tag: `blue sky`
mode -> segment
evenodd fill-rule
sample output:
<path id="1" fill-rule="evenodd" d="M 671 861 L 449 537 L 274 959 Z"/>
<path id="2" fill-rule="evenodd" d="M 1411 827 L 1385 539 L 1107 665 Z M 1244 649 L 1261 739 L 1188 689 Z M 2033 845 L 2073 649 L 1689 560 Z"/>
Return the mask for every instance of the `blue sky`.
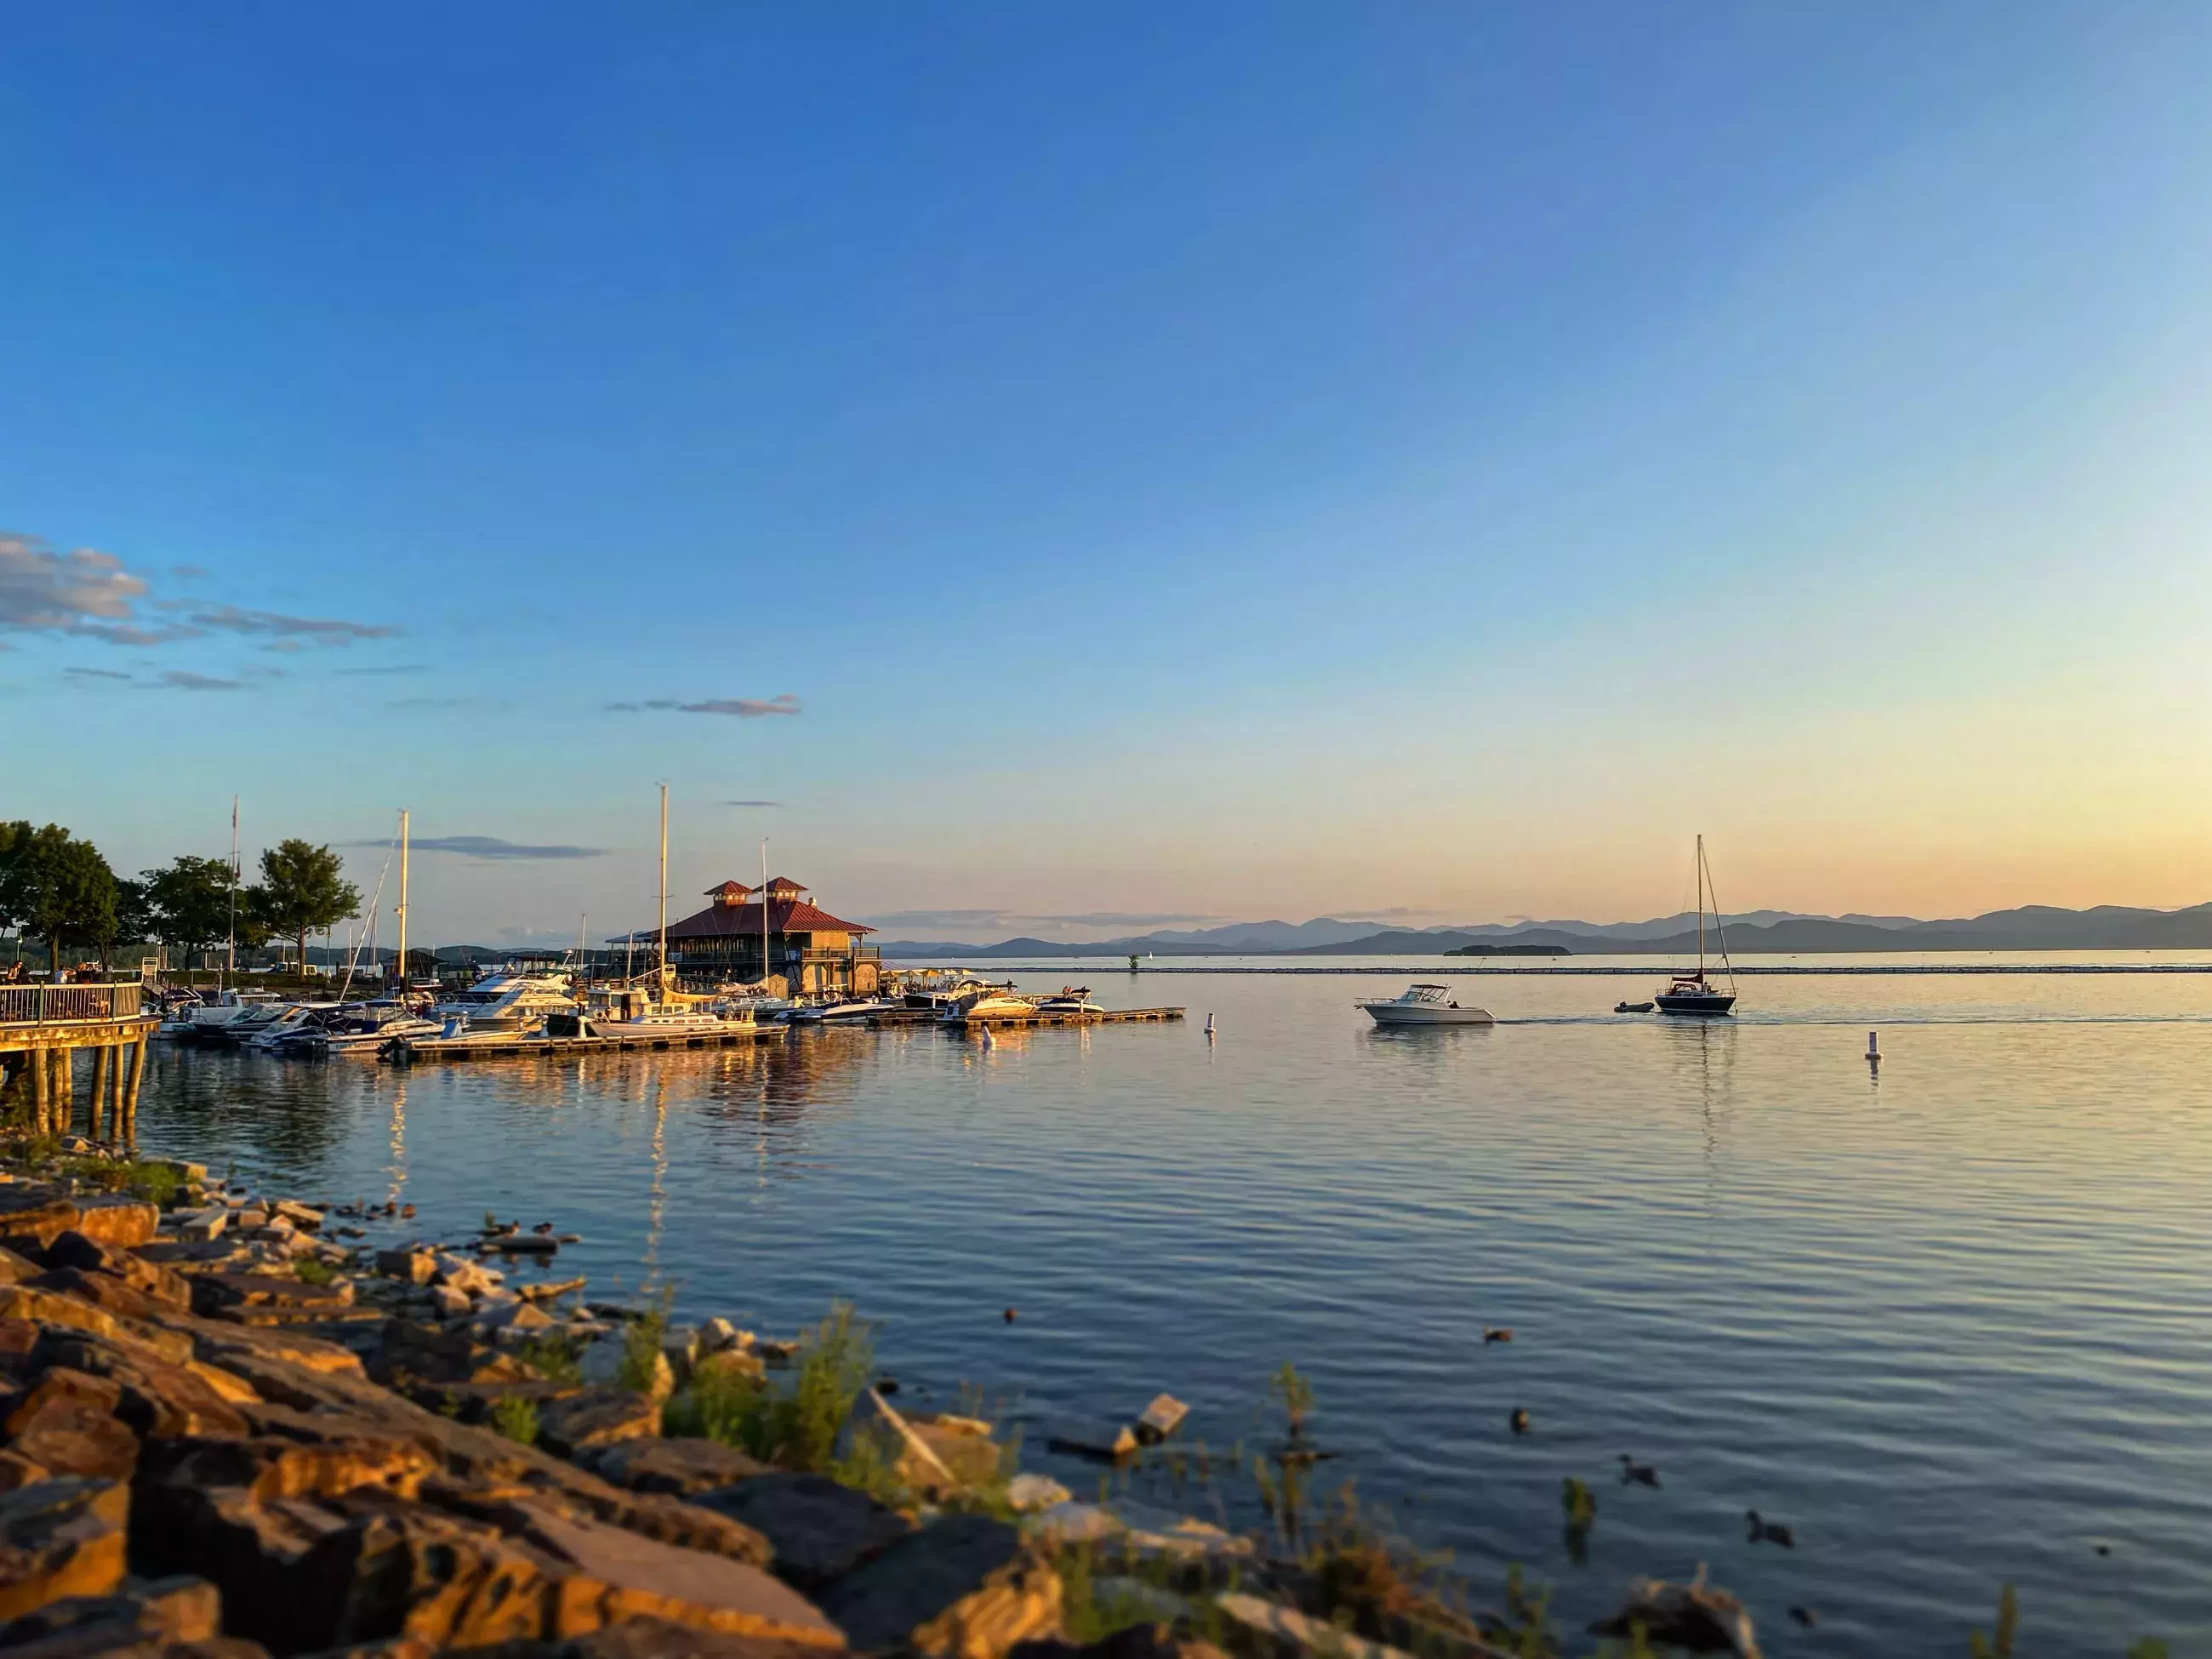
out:
<path id="1" fill-rule="evenodd" d="M 236 791 L 248 836 L 373 842 L 404 804 L 425 838 L 491 837 L 542 854 L 425 854 L 416 922 L 441 938 L 611 932 L 650 914 L 655 781 L 672 784 L 678 893 L 757 868 L 758 836 L 832 908 L 925 937 L 1120 932 L 1141 921 L 1365 911 L 1423 921 L 1658 915 L 1678 906 L 1695 830 L 1711 837 L 1730 904 L 1948 915 L 2021 902 L 2185 903 L 2208 899 L 2207 435 L 2212 13 L 2195 6 L 521 6 L 54 8 L 18 17 L 0 71 L 0 325 L 13 386 L 1 412 L 0 712 L 10 738 L 7 814 L 70 823 L 127 868 L 223 844 Z"/>

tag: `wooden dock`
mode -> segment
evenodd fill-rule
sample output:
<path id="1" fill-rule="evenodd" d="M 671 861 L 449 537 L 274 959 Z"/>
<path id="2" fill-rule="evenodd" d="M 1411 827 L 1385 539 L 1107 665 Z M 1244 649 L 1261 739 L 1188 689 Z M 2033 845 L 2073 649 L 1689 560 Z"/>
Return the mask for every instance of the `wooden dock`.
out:
<path id="1" fill-rule="evenodd" d="M 380 1056 L 389 1063 L 447 1062 L 480 1059 L 562 1058 L 598 1054 L 718 1048 L 781 1040 L 798 1029 L 848 1029 L 860 1025 L 936 1025 L 961 1035 L 984 1029 L 1024 1028 L 1177 1021 L 1185 1018 L 1186 1009 L 1178 1007 L 1033 1012 L 1027 1015 L 994 1014 L 980 1020 L 944 1021 L 932 1010 L 890 1010 L 862 1020 L 840 1021 L 831 1026 L 796 1028 L 779 1024 L 736 1027 L 729 1031 L 684 1036 L 539 1037 L 494 1042 L 453 1040 L 435 1037 L 398 1040 Z"/>
<path id="2" fill-rule="evenodd" d="M 480 1059 L 556 1058 L 627 1052 L 715 1049 L 782 1041 L 788 1028 L 776 1024 L 735 1027 L 730 1031 L 659 1036 L 592 1036 L 517 1038 L 495 1042 L 428 1038 L 398 1039 L 379 1056 L 388 1063 L 446 1062 Z"/>
<path id="3" fill-rule="evenodd" d="M 955 1022 L 945 1022 L 950 1029 L 1092 1025 L 1097 1024 L 1177 1021 L 1185 1018 L 1185 1008 L 1179 1006 L 1122 1010 L 1093 1010 L 1077 1012 L 1034 1012 L 1027 1015 L 993 1013 L 980 1018 L 967 1018 Z"/>
<path id="4" fill-rule="evenodd" d="M 96 1140 L 112 1130 L 118 1139 L 132 1132 L 148 1042 L 160 1020 L 145 1008 L 143 982 L 135 979 L 111 982 L 16 985 L 0 988 L 0 1090 L 21 1082 L 31 1102 L 30 1124 L 35 1133 L 58 1134 L 73 1132 L 75 1119 L 74 1055 L 81 1048 L 91 1053 L 88 1133 Z"/>

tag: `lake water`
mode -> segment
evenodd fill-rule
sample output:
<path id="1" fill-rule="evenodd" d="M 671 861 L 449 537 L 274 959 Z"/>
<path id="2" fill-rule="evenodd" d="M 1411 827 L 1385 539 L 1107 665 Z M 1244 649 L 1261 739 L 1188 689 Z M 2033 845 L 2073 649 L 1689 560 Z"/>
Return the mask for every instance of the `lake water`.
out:
<path id="1" fill-rule="evenodd" d="M 930 1029 L 799 1032 L 776 1048 L 409 1068 L 174 1050 L 161 1055 L 142 1101 L 141 1140 L 305 1197 L 395 1196 L 421 1206 L 413 1232 L 461 1233 L 487 1210 L 584 1234 L 559 1264 L 616 1295 L 665 1275 L 681 1312 L 786 1334 L 844 1297 L 881 1322 L 878 1357 L 913 1398 L 980 1384 L 1026 1426 L 1026 1462 L 1091 1492 L 1097 1472 L 1044 1450 L 1050 1424 L 1131 1415 L 1161 1389 L 1193 1404 L 1188 1434 L 1218 1447 L 1254 1436 L 1269 1372 L 1287 1358 L 1314 1380 L 1320 1436 L 1414 1537 L 1449 1549 L 1486 1601 L 1510 1560 L 1552 1583 L 1570 1628 L 1610 1607 L 1634 1573 L 1687 1577 L 1700 1562 L 1749 1602 L 1771 1654 L 1957 1655 L 2015 1582 L 2027 1653 L 2117 1655 L 2145 1633 L 2200 1652 L 2212 1636 L 2212 975 L 1745 978 L 1740 1018 L 1685 1023 L 1602 1012 L 1648 981 L 1576 975 L 1456 978 L 1500 1019 L 1495 1028 L 1380 1032 L 1350 1002 L 1401 990 L 1409 975 L 1123 974 L 1096 961 L 1020 980 L 1040 989 L 1080 974 L 1108 1006 L 1187 1005 L 1188 1023 L 1007 1034 L 994 1050 Z M 1568 1474 L 1591 1481 L 1601 1507 L 1584 1563 L 1564 1547 L 1558 1490 Z M 1747 1508 L 1792 1525 L 1795 1551 L 1745 1542 Z M 1661 1490 L 1619 1484 L 1620 1452 L 1658 1466 Z M 1863 1058 L 1869 1028 L 1882 1030 L 1879 1078 Z"/>

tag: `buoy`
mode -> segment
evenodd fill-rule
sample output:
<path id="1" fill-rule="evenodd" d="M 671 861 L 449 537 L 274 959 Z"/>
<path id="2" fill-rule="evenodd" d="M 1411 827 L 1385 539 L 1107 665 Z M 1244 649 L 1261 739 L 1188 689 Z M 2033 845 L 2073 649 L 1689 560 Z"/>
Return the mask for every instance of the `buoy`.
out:
<path id="1" fill-rule="evenodd" d="M 1868 1044 L 1866 1057 L 1869 1062 L 1878 1064 L 1881 1058 L 1878 1048 L 1878 1032 L 1869 1030 L 1868 1036 Z"/>
<path id="2" fill-rule="evenodd" d="M 1214 1016 L 1210 1012 L 1207 1016 L 1205 1028 L 1206 1035 L 1212 1038 L 1215 1034 Z"/>
<path id="3" fill-rule="evenodd" d="M 993 1049 L 996 1043 L 990 1027 L 987 1024 L 981 1027 L 981 1047 L 988 1051 Z"/>

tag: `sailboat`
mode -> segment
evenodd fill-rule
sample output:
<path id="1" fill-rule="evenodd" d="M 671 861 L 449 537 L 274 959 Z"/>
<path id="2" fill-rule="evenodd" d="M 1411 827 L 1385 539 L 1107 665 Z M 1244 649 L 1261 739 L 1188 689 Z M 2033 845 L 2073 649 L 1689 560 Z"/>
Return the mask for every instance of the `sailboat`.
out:
<path id="1" fill-rule="evenodd" d="M 1697 839 L 1695 860 L 1698 891 L 1698 967 L 1692 975 L 1676 975 L 1668 989 L 1655 994 L 1654 1000 L 1660 1012 L 1672 1015 L 1723 1016 L 1729 1014 L 1736 1000 L 1732 968 L 1726 951 L 1724 931 L 1715 900 L 1712 914 L 1722 965 L 1730 981 L 1727 993 L 1717 990 L 1708 981 L 1705 969 L 1705 931 L 1706 902 L 1712 890 L 1710 872 L 1701 834 Z"/>

